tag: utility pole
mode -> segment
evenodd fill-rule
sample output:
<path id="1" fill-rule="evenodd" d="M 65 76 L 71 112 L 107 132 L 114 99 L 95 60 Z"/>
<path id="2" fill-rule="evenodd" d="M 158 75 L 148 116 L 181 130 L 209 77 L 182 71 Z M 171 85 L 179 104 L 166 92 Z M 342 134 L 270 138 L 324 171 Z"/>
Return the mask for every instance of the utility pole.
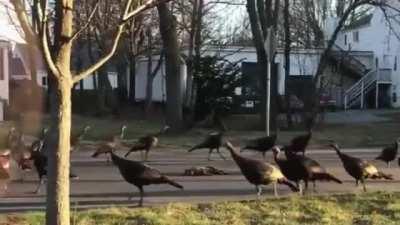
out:
<path id="1" fill-rule="evenodd" d="M 271 28 L 268 28 L 267 32 L 267 36 L 264 42 L 264 47 L 266 51 L 267 52 L 268 52 L 267 56 L 268 60 L 267 64 L 266 89 L 266 121 L 265 128 L 267 137 L 268 136 L 270 136 L 270 106 L 271 100 L 270 96 L 271 92 L 271 87 L 270 83 L 271 79 L 271 59 L 272 57 L 271 52 L 270 50 L 272 46 L 271 39 Z"/>

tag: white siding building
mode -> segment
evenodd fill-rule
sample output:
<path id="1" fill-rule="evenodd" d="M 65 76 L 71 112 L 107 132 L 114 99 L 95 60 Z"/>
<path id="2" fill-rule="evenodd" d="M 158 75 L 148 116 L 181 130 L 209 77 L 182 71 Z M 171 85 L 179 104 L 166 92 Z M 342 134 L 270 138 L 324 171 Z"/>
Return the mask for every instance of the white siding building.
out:
<path id="1" fill-rule="evenodd" d="M 367 73 L 353 88 L 348 90 L 346 97 L 348 102 L 348 107 L 358 106 L 360 102 L 366 102 L 369 94 L 375 95 L 375 107 L 381 107 L 384 102 L 393 107 L 400 107 L 400 71 L 398 67 L 400 56 L 400 46 L 399 33 L 400 35 L 399 13 L 392 9 L 386 8 L 387 13 L 391 19 L 387 20 L 382 9 L 375 7 L 368 14 L 349 24 L 345 28 L 339 35 L 336 44 L 342 48 L 351 52 L 364 52 L 368 51 L 373 53 L 373 60 L 362 61 L 371 72 Z M 396 1 L 391 1 L 393 7 L 400 9 L 400 3 Z M 365 104 L 361 104 L 361 108 L 365 108 Z M 361 83 L 364 83 L 364 87 L 360 88 Z M 370 85 L 375 87 L 369 87 Z M 374 80 L 373 82 L 368 82 Z"/>
<path id="2" fill-rule="evenodd" d="M 292 50 L 291 55 L 291 64 L 290 77 L 309 78 L 315 74 L 319 61 L 323 49 L 303 49 L 301 50 Z M 205 50 L 203 55 L 207 55 L 211 56 L 218 55 L 231 62 L 236 62 L 240 61 L 240 66 L 245 63 L 257 63 L 257 57 L 255 49 L 250 47 L 237 47 L 217 48 L 209 47 L 208 50 Z M 146 96 L 147 70 L 147 58 L 143 57 L 138 60 L 136 67 L 136 82 L 135 93 L 136 101 L 143 101 Z M 163 63 L 153 82 L 153 101 L 161 102 L 166 100 L 165 73 L 165 68 Z M 281 48 L 276 56 L 277 72 L 277 85 L 278 93 L 281 95 L 285 94 L 284 59 L 283 51 Z M 159 59 L 158 56 L 154 56 L 152 65 L 154 70 Z"/>

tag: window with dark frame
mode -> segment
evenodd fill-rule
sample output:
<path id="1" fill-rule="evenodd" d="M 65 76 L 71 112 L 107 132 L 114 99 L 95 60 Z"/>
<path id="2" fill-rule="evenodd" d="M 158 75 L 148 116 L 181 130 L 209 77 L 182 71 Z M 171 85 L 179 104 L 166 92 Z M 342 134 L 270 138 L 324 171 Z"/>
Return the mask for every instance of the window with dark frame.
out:
<path id="1" fill-rule="evenodd" d="M 344 38 L 344 45 L 347 45 L 347 35 L 345 35 Z"/>
<path id="2" fill-rule="evenodd" d="M 47 86 L 47 77 L 43 76 L 42 79 L 42 86 Z"/>
<path id="3" fill-rule="evenodd" d="M 354 31 L 353 34 L 353 41 L 355 42 L 359 42 L 359 31 Z"/>
<path id="4" fill-rule="evenodd" d="M 397 71 L 397 61 L 398 57 L 396 56 L 395 55 L 394 61 L 394 65 L 393 70 L 396 71 Z"/>

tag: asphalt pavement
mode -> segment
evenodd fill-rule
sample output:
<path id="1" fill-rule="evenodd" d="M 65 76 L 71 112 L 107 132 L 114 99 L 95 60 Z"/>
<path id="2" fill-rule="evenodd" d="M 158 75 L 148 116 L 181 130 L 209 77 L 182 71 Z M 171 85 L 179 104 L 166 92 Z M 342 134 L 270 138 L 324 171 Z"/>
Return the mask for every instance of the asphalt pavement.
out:
<path id="1" fill-rule="evenodd" d="M 213 154 L 213 161 L 207 161 L 208 150 L 199 150 L 189 153 L 183 149 L 174 149 L 158 148 L 150 152 L 148 165 L 158 169 L 184 186 L 184 191 L 167 185 L 153 185 L 145 187 L 144 205 L 151 205 L 164 204 L 172 202 L 194 202 L 192 203 L 256 199 L 256 194 L 254 186 L 250 185 L 241 174 L 238 168 L 231 158 L 227 150 L 221 150 L 228 160 L 224 161 L 217 154 Z M 88 148 L 72 154 L 72 171 L 79 175 L 79 180 L 71 180 L 71 208 L 78 209 L 97 208 L 115 206 L 136 206 L 138 202 L 138 191 L 136 187 L 125 182 L 120 175 L 117 167 L 107 161 L 105 156 L 95 159 L 90 157 L 93 151 Z M 9 183 L 7 192 L 0 197 L 0 213 L 39 210 L 43 210 L 45 206 L 46 188 L 44 187 L 41 194 L 34 193 L 38 180 L 34 170 L 23 174 L 23 182 L 15 180 Z M 362 187 L 355 187 L 355 182 L 344 170 L 340 161 L 335 152 L 329 149 L 308 150 L 307 155 L 316 160 L 330 172 L 342 180 L 344 184 L 328 183 L 317 183 L 317 193 L 308 192 L 308 195 L 342 193 L 353 193 L 362 192 Z M 367 181 L 368 191 L 398 191 L 400 187 L 399 166 L 394 162 L 391 168 L 386 168 L 386 164 L 376 161 L 372 161 L 377 167 L 394 176 L 394 181 Z M 211 165 L 228 173 L 228 175 L 192 177 L 183 175 L 184 170 L 196 166 L 206 166 Z M 371 160 L 379 153 L 380 149 L 344 149 L 343 151 L 364 159 Z M 285 186 L 279 186 L 279 196 L 298 195 L 292 192 Z M 264 187 L 263 198 L 273 197 L 272 185 Z M 244 155 L 255 158 L 262 159 L 261 153 L 246 151 Z M 272 153 L 268 152 L 266 161 L 273 163 Z M 140 159 L 140 153 L 130 155 L 130 159 Z M 132 200 L 128 200 L 128 196 L 133 196 Z M 117 153 L 123 155 L 123 150 Z"/>

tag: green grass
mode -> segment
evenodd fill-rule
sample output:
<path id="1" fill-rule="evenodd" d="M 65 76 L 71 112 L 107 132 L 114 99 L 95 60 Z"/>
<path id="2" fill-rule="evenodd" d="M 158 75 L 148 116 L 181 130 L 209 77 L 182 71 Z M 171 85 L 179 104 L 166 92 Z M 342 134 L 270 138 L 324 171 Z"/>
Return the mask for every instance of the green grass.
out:
<path id="1" fill-rule="evenodd" d="M 76 212 L 71 215 L 72 225 L 195 225 L 294 225 L 298 224 L 317 225 L 352 225 L 394 225 L 400 223 L 400 193 L 389 193 L 380 192 L 355 195 L 351 194 L 316 197 L 292 197 L 277 199 L 267 199 L 263 201 L 230 202 L 201 204 L 191 204 L 175 203 L 157 207 L 131 209 L 114 207 L 107 209 Z M 13 221 L 13 225 L 39 225 L 44 224 L 43 213 L 30 213 L 4 217 L 2 221 Z"/>
<path id="2" fill-rule="evenodd" d="M 314 133 L 310 145 L 311 148 L 321 147 L 327 144 L 329 140 L 335 140 L 343 147 L 380 147 L 392 143 L 396 138 L 400 136 L 400 112 L 396 111 L 388 112 L 378 114 L 392 120 L 387 122 L 356 124 L 326 124 L 317 128 Z M 86 124 L 92 127 L 85 140 L 98 141 L 103 139 L 107 136 L 118 134 L 122 124 L 128 125 L 127 139 L 132 140 L 147 134 L 157 132 L 165 123 L 161 120 L 146 120 L 122 119 L 73 116 L 72 134 L 78 133 Z M 253 128 L 258 126 L 258 117 L 254 115 L 250 116 L 236 115 L 225 119 L 229 132 L 227 133 L 228 139 L 235 143 L 239 143 L 246 139 L 265 135 L 264 132 L 254 130 Z M 177 135 L 166 135 L 161 137 L 161 146 L 172 148 L 187 148 L 200 141 L 211 129 L 202 129 L 196 128 Z M 40 131 L 41 124 L 37 122 L 35 116 L 31 115 L 26 118 L 22 126 L 26 134 L 37 136 Z M 294 136 L 305 133 L 302 128 L 298 128 L 293 131 L 280 131 L 278 140 L 278 144 L 287 144 Z M 0 125 L 0 147 L 4 147 L 9 127 L 15 123 L 7 122 Z M 45 124 L 49 124 L 49 118 L 44 118 Z"/>

